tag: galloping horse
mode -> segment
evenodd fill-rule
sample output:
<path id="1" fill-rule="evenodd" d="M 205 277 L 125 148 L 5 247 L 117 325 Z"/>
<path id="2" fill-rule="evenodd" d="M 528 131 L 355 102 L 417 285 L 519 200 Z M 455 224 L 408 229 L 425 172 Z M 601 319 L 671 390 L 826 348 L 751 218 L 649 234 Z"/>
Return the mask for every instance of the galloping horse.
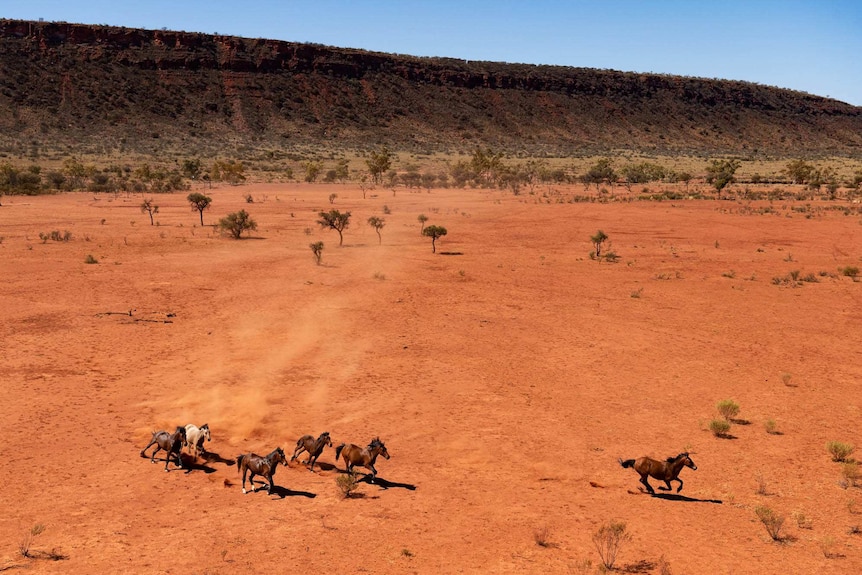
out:
<path id="1" fill-rule="evenodd" d="M 244 494 L 248 492 L 245 487 L 246 477 L 246 472 L 250 473 L 249 480 L 254 492 L 254 479 L 255 475 L 263 475 L 268 481 L 267 491 L 271 493 L 274 486 L 273 478 L 279 462 L 286 466 L 287 462 L 286 456 L 282 448 L 278 447 L 264 458 L 253 453 L 240 455 L 236 459 L 237 470 L 242 473 L 242 490 Z"/>
<path id="2" fill-rule="evenodd" d="M 151 462 L 155 464 L 155 454 L 160 450 L 166 450 L 165 467 L 165 471 L 168 471 L 168 464 L 172 453 L 176 453 L 176 459 L 178 467 L 182 468 L 182 462 L 181 455 L 182 447 L 186 440 L 186 428 L 178 426 L 173 434 L 163 431 L 153 432 L 152 438 L 150 442 L 145 448 L 141 450 L 141 457 L 145 457 L 145 450 L 156 443 L 156 448 L 151 455 Z"/>
<path id="3" fill-rule="evenodd" d="M 354 466 L 358 465 L 371 470 L 372 474 L 371 483 L 373 483 L 377 473 L 374 464 L 378 456 L 381 455 L 388 460 L 390 456 L 384 444 L 378 437 L 372 440 L 368 447 L 362 448 L 354 444 L 345 444 L 343 443 L 336 448 L 336 462 L 342 453 L 346 468 L 347 473 L 351 473 Z"/>
<path id="4" fill-rule="evenodd" d="M 679 481 L 679 486 L 676 493 L 680 492 L 683 486 L 683 481 L 677 477 L 684 466 L 689 467 L 696 471 L 697 467 L 689 456 L 688 452 L 683 452 L 676 456 L 668 458 L 663 462 L 647 457 L 642 457 L 635 459 L 624 460 L 619 459 L 619 463 L 625 468 L 633 467 L 641 476 L 640 482 L 645 485 L 650 494 L 655 493 L 648 481 L 648 476 L 664 481 L 667 486 L 666 488 L 659 486 L 659 489 L 672 490 L 671 481 Z"/>
<path id="5" fill-rule="evenodd" d="M 314 464 L 326 446 L 332 447 L 332 443 L 329 432 L 324 432 L 316 439 L 311 435 L 304 435 L 297 441 L 295 451 L 290 461 L 296 459 L 298 455 L 305 451 L 309 454 L 306 464 L 310 464 L 310 471 L 313 471 Z"/>
<path id="6" fill-rule="evenodd" d="M 196 458 L 199 453 L 206 453 L 206 450 L 203 446 L 204 440 L 211 441 L 211 436 L 208 424 L 205 424 L 199 428 L 193 424 L 189 424 L 185 426 L 186 434 L 186 441 L 185 443 L 188 447 L 189 453 L 193 453 Z"/>

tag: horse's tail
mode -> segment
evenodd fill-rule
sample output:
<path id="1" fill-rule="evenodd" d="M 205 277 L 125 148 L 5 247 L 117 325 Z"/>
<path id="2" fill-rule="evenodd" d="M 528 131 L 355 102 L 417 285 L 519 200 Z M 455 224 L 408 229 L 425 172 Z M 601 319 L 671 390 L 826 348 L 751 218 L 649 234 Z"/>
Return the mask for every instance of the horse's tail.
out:
<path id="1" fill-rule="evenodd" d="M 635 459 L 630 459 L 623 461 L 624 460 L 618 458 L 618 460 L 620 464 L 623 468 L 626 468 L 633 467 L 635 463 Z"/>
<path id="2" fill-rule="evenodd" d="M 342 443 L 336 449 L 336 453 L 335 457 L 336 461 L 338 460 L 341 452 L 344 448 L 346 444 Z"/>
<path id="3" fill-rule="evenodd" d="M 238 469 L 238 471 L 241 471 L 243 462 L 246 456 L 242 454 L 236 457 L 236 465 Z"/>

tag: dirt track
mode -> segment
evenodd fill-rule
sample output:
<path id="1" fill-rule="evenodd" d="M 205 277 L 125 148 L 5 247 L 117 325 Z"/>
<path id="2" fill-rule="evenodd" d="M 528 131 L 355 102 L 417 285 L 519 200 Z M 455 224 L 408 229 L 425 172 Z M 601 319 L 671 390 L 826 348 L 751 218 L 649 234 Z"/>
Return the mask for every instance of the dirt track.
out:
<path id="1" fill-rule="evenodd" d="M 259 185 L 206 191 L 215 199 L 205 222 L 245 208 L 260 225 L 250 240 L 234 241 L 201 227 L 182 194 L 156 196 L 158 226 L 150 226 L 137 197 L 83 194 L 5 199 L 0 210 L 0 378 L 5 392 L 0 407 L 2 489 L 0 493 L 0 569 L 28 565 L 32 571 L 66 573 L 233 573 L 302 571 L 337 573 L 574 573 L 585 558 L 599 563 L 590 537 L 605 520 L 624 520 L 633 538 L 618 555 L 617 566 L 639 573 L 659 573 L 663 556 L 673 573 L 849 573 L 862 571 L 862 535 L 848 535 L 849 527 L 862 524 L 862 490 L 839 487 L 840 469 L 824 449 L 830 439 L 862 444 L 859 432 L 862 372 L 862 284 L 839 274 L 838 267 L 861 265 L 862 219 L 814 201 L 810 218 L 776 203 L 777 214 L 754 215 L 732 201 L 558 204 L 496 191 L 377 192 L 363 200 L 360 190 L 342 186 Z M 384 486 L 361 484 L 359 497 L 345 501 L 337 490 L 334 451 L 327 448 L 314 475 L 295 462 L 274 476 L 280 491 L 242 495 L 236 468 L 225 463 L 240 453 L 292 449 L 299 435 L 330 430 L 335 444 L 382 438 L 393 457 L 376 464 Z M 153 430 L 206 421 L 213 430 L 213 459 L 185 474 L 138 457 Z M 638 475 L 618 465 L 617 458 L 672 456 L 688 448 L 699 470 L 683 469 L 684 497 L 650 497 L 639 492 Z M 729 397 L 742 406 L 731 439 L 717 439 L 707 429 L 718 401 Z M 315 226 L 316 212 L 334 207 L 354 214 L 340 249 L 336 233 Z M 65 554 L 65 560 L 23 559 L 16 548 L 24 533 L 37 522 L 47 526 L 32 548 Z M 785 543 L 773 543 L 752 510 L 764 504 L 787 516 Z M 591 262 L 589 235 L 604 229 L 620 259 L 617 264 Z M 415 217 L 421 212 L 449 230 L 434 254 Z M 794 287 L 772 283 L 795 269 L 821 280 Z M 39 232 L 71 230 L 72 241 L 41 243 Z M 324 240 L 323 265 L 316 266 L 308 244 Z M 381 246 L 366 219 L 385 217 Z M 776 419 L 781 435 L 763 430 L 767 419 Z M 810 520 L 810 529 L 796 524 L 799 512 Z M 547 528 L 547 547 L 534 541 Z"/>

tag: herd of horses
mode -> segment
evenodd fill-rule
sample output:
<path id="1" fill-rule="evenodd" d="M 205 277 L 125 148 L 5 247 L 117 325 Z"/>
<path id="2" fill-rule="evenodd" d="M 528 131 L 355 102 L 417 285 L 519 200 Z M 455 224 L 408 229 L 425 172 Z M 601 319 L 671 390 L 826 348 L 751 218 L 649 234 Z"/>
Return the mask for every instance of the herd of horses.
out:
<path id="1" fill-rule="evenodd" d="M 279 463 L 286 466 L 304 452 L 309 455 L 305 463 L 313 473 L 314 466 L 325 447 L 333 447 L 329 432 L 323 432 L 316 438 L 312 435 L 305 435 L 298 439 L 292 456 L 289 461 L 282 448 L 278 447 L 266 456 L 260 456 L 254 453 L 240 454 L 235 461 L 238 471 L 242 476 L 242 492 L 247 494 L 246 485 L 247 477 L 254 492 L 254 476 L 261 476 L 266 480 L 265 489 L 271 493 L 275 487 L 273 478 Z M 155 448 L 150 455 L 151 462 L 156 463 L 155 455 L 160 451 L 165 451 L 165 471 L 169 471 L 169 467 L 172 457 L 178 467 L 183 469 L 182 451 L 185 446 L 194 458 L 207 453 L 203 443 L 213 440 L 208 424 L 198 427 L 192 423 L 183 427 L 178 425 L 173 433 L 164 430 L 153 432 L 151 440 L 140 452 L 141 457 L 147 457 L 145 451 L 155 444 Z M 378 457 L 391 458 L 384 444 L 377 436 L 365 448 L 351 443 L 342 443 L 335 449 L 337 462 L 340 456 L 345 464 L 345 471 L 349 474 L 353 473 L 355 467 L 362 467 L 370 470 L 370 482 L 373 483 L 378 473 L 374 465 Z"/>

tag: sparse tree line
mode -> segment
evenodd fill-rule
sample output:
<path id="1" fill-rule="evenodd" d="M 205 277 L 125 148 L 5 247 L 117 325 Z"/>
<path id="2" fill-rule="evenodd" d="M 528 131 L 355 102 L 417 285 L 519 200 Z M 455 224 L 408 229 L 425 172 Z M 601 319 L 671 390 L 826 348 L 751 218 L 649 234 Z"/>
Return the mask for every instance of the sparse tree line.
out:
<path id="1" fill-rule="evenodd" d="M 621 186 L 631 193 L 634 186 L 644 186 L 651 183 L 684 183 L 687 189 L 691 180 L 700 179 L 715 188 L 718 198 L 729 184 L 737 183 L 736 173 L 742 162 L 735 159 L 710 160 L 698 177 L 686 170 L 674 170 L 656 163 L 645 161 L 624 163 L 607 158 L 599 158 L 581 174 L 572 168 L 553 167 L 544 159 L 512 160 L 489 148 L 476 148 L 470 158 L 457 160 L 436 171 L 422 171 L 418 165 L 407 162 L 395 170 L 396 155 L 384 147 L 365 157 L 366 170 L 350 170 L 348 159 L 337 159 L 332 165 L 320 160 L 308 160 L 302 163 L 302 178 L 305 182 L 344 183 L 355 180 L 363 188 L 363 197 L 370 186 L 381 185 L 393 189 L 401 185 L 409 189 L 456 188 L 471 187 L 505 189 L 517 194 L 526 188 L 532 193 L 537 185 L 582 183 L 586 188 L 594 186 L 597 191 Z M 7 161 L 0 163 L 0 193 L 30 195 L 67 191 L 162 193 L 189 189 L 194 181 L 206 184 L 221 182 L 237 185 L 247 180 L 244 162 L 228 159 L 217 159 L 206 167 L 200 159 L 185 159 L 176 167 L 153 166 L 146 163 L 136 167 L 112 165 L 102 168 L 82 162 L 76 158 L 67 158 L 60 169 L 46 170 L 35 164 L 24 167 L 16 166 Z M 850 197 L 862 192 L 862 168 L 843 180 L 830 166 L 821 166 L 800 159 L 789 161 L 779 175 L 768 178 L 754 173 L 745 181 L 752 184 L 787 183 L 806 186 L 810 192 L 827 194 L 829 198 L 836 198 L 841 187 L 846 188 Z M 293 169 L 287 169 L 287 177 L 294 178 Z"/>

